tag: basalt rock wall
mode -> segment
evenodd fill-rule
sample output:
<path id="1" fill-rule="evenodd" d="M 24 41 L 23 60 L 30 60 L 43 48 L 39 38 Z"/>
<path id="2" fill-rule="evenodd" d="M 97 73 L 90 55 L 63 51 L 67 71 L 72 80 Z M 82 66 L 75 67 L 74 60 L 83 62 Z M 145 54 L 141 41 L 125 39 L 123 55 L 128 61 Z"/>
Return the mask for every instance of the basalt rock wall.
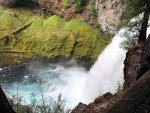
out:
<path id="1" fill-rule="evenodd" d="M 124 8 L 124 4 L 123 0 L 96 0 L 96 6 L 95 6 L 97 10 L 98 16 L 98 22 L 100 25 L 101 29 L 105 32 L 107 32 L 113 35 L 115 34 L 116 30 L 116 26 L 122 17 L 123 16 Z"/>

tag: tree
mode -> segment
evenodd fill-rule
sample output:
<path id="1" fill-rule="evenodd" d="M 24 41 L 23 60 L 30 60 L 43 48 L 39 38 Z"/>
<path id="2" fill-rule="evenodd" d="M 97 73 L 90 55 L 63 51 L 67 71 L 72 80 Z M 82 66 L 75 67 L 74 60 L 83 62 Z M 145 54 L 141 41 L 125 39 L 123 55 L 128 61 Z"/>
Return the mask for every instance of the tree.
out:
<path id="1" fill-rule="evenodd" d="M 143 13 L 143 17 L 139 23 L 135 23 L 134 26 L 138 25 L 140 22 L 140 26 L 138 39 L 138 43 L 144 43 L 146 39 L 146 35 L 147 31 L 148 23 L 150 12 L 150 0 L 124 0 L 125 4 L 125 13 L 123 18 L 125 19 L 122 22 L 125 20 L 129 20 L 124 23 L 126 24 L 125 26 L 127 26 L 127 23 L 131 19 L 138 16 L 139 14 Z M 131 27 L 133 27 L 132 25 Z"/>

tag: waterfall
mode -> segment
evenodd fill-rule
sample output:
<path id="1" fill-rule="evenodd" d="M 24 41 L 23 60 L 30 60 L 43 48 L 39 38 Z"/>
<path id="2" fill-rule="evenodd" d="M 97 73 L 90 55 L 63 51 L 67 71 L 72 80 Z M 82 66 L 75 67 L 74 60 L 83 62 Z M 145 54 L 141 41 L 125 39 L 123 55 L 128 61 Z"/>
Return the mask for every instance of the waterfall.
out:
<path id="1" fill-rule="evenodd" d="M 120 36 L 124 31 L 125 33 L 125 29 L 123 29 L 119 31 L 119 32 L 112 40 L 112 41 L 105 49 L 102 54 L 99 55 L 98 59 L 92 67 L 88 72 L 83 68 L 77 65 L 72 66 L 74 67 L 65 68 L 64 66 L 57 64 L 49 64 L 51 65 L 44 67 L 46 66 L 37 67 L 37 64 L 33 64 L 27 67 L 22 71 L 18 71 L 21 72 L 18 81 L 16 78 L 18 78 L 14 73 L 12 77 L 12 75 L 13 71 L 8 72 L 9 69 L 6 69 L 7 73 L 12 73 L 2 77 L 8 77 L 2 79 L 6 80 L 10 77 L 11 81 L 13 78 L 13 82 L 10 84 L 10 81 L 8 87 L 5 83 L 7 87 L 3 87 L 7 93 L 7 91 L 14 93 L 15 93 L 19 82 L 19 93 L 23 96 L 26 101 L 26 103 L 30 103 L 30 93 L 34 92 L 37 100 L 40 100 L 40 92 L 38 88 L 36 87 L 38 84 L 40 79 L 43 78 L 44 83 L 44 87 L 43 89 L 44 93 L 44 97 L 49 98 L 49 96 L 53 97 L 55 100 L 57 97 L 57 95 L 61 93 L 63 98 L 66 100 L 66 106 L 70 108 L 74 108 L 79 102 L 82 102 L 88 104 L 94 100 L 97 97 L 107 92 L 115 93 L 118 86 L 118 81 L 121 85 L 123 82 L 123 66 L 124 68 L 123 62 L 125 58 L 125 55 L 126 51 L 125 51 L 119 47 L 120 42 L 124 39 Z M 51 92 L 51 88 L 46 88 L 47 84 L 49 84 L 52 83 L 52 87 L 56 87 L 56 90 L 53 92 Z M 5 70 L 5 69 L 1 70 L 0 69 L 0 73 Z M 34 73 L 30 74 L 31 69 Z M 25 71 L 27 72 L 29 73 L 25 73 Z"/>
<path id="2" fill-rule="evenodd" d="M 118 81 L 121 85 L 124 81 L 123 76 L 123 70 L 124 66 L 123 63 L 125 59 L 125 57 L 126 51 L 120 48 L 119 46 L 123 39 L 125 38 L 122 38 L 122 34 L 127 31 L 125 30 L 127 29 L 121 29 L 114 37 L 111 42 L 99 56 L 97 61 L 95 63 L 91 68 L 90 71 L 86 71 L 84 68 L 77 65 L 75 65 L 72 67 L 67 68 L 62 65 L 58 64 L 50 64 L 47 66 L 42 66 L 38 67 L 36 63 L 34 66 L 32 62 L 31 65 L 25 66 L 25 68 L 19 68 L 19 70 L 15 69 L 15 67 L 11 69 L 12 68 L 6 68 L 0 69 L 0 84 L 3 88 L 6 93 L 8 92 L 11 93 L 15 94 L 19 83 L 19 94 L 24 97 L 24 99 L 28 105 L 30 102 L 30 94 L 33 92 L 36 96 L 36 98 L 39 102 L 41 97 L 39 88 L 37 88 L 40 79 L 43 78 L 44 82 L 43 89 L 44 97 L 48 99 L 50 96 L 55 99 L 57 98 L 57 95 L 61 93 L 63 98 L 66 100 L 66 106 L 70 108 L 73 108 L 80 102 L 87 104 L 88 104 L 93 101 L 97 97 L 106 93 L 109 92 L 114 94 L 117 90 L 116 90 L 118 86 Z M 53 92 L 51 92 L 51 88 L 46 87 L 48 83 L 52 83 L 52 87 L 56 87 L 56 90 Z M 150 28 L 148 28 L 148 33 L 150 33 Z"/>
<path id="3" fill-rule="evenodd" d="M 118 86 L 117 85 L 118 81 L 121 85 L 123 82 L 123 71 L 124 65 L 123 63 L 125 59 L 125 55 L 126 51 L 120 48 L 119 46 L 121 42 L 124 39 L 120 38 L 121 34 L 125 31 L 125 29 L 121 29 L 118 34 L 113 38 L 112 43 L 108 45 L 105 49 L 102 54 L 99 55 L 98 59 L 91 69 L 90 70 L 89 74 L 88 74 L 85 82 L 84 91 L 84 100 L 87 104 L 88 103 L 92 101 L 97 97 L 108 92 L 115 93 Z"/>

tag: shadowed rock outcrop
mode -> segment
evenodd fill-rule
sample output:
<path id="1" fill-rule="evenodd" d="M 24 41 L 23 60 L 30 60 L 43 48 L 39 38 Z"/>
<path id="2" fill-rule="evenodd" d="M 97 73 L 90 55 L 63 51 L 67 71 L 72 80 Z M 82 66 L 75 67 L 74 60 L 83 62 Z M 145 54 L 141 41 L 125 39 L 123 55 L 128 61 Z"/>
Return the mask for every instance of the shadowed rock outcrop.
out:
<path id="1" fill-rule="evenodd" d="M 78 105 L 71 113 L 103 113 L 110 108 L 111 108 L 112 105 L 118 100 L 120 99 L 123 94 L 123 92 L 118 92 L 120 93 L 116 93 L 115 95 L 110 94 L 112 93 L 107 93 L 102 96 L 101 96 L 97 98 L 96 98 L 94 102 L 88 105 L 87 105 L 80 103 Z"/>
<path id="2" fill-rule="evenodd" d="M 106 113 L 149 113 L 150 111 L 150 100 L 149 102 L 150 98 L 150 70 L 144 74 L 135 84 L 126 91 L 122 98 L 111 107 Z"/>
<path id="3" fill-rule="evenodd" d="M 37 2 L 40 0 L 0 0 L 0 4 L 4 5 L 2 6 L 11 7 L 17 7 L 20 6 L 18 7 L 22 6 L 26 6 L 35 7 L 39 7 L 39 3 Z"/>
<path id="4" fill-rule="evenodd" d="M 125 79 L 124 85 L 124 89 L 128 89 L 129 87 L 135 83 L 136 79 L 136 77 L 141 66 L 140 63 L 142 52 L 142 45 L 136 45 L 136 46 L 129 50 L 126 54 L 126 58 L 124 62 L 125 67 L 124 68 L 124 81 Z"/>
<path id="5" fill-rule="evenodd" d="M 8 101 L 1 87 L 0 88 L 0 113 L 16 113 L 14 111 L 8 102 Z"/>
<path id="6" fill-rule="evenodd" d="M 146 72 L 150 69 L 150 34 L 144 45 L 142 50 L 141 61 L 140 62 L 141 68 L 140 68 L 137 76 L 136 79 L 138 79 Z"/>

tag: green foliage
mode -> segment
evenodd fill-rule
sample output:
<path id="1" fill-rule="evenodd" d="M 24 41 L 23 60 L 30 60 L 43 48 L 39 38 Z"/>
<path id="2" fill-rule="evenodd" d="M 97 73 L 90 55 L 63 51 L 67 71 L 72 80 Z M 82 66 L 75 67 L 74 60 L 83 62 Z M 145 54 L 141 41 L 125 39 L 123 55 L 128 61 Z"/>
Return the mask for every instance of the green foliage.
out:
<path id="1" fill-rule="evenodd" d="M 70 7 L 71 5 L 68 0 L 63 0 L 63 3 L 65 7 Z"/>
<path id="2" fill-rule="evenodd" d="M 116 28 L 118 30 L 122 28 L 122 27 L 126 27 L 130 21 L 130 19 L 123 19 L 125 20 L 121 20 L 117 23 Z"/>
<path id="3" fill-rule="evenodd" d="M 130 19 L 137 16 L 141 13 L 145 11 L 146 5 L 150 5 L 149 4 L 147 0 L 124 0 L 125 2 L 126 11 L 125 14 L 126 12 L 125 18 L 129 18 L 127 19 L 131 18 Z"/>
<path id="4" fill-rule="evenodd" d="M 137 18 L 139 17 L 135 18 L 134 17 L 134 21 L 133 19 L 132 21 L 128 23 L 129 20 L 124 20 L 124 23 L 121 23 L 126 27 L 125 31 L 122 35 L 121 37 L 126 38 L 121 42 L 120 47 L 126 50 L 128 50 L 132 48 L 132 47 L 138 43 L 139 32 L 141 28 L 141 24 L 142 22 L 141 18 Z M 129 24 L 126 24 L 127 23 Z"/>
<path id="5" fill-rule="evenodd" d="M 74 6 L 75 12 L 80 13 L 84 10 L 84 7 L 86 0 L 74 0 Z"/>
<path id="6" fill-rule="evenodd" d="M 16 113 L 69 113 L 70 111 L 70 110 L 65 108 L 65 101 L 66 100 L 62 99 L 62 95 L 60 93 L 57 98 L 58 99 L 55 99 L 50 96 L 48 97 L 50 98 L 45 98 L 43 92 L 44 87 L 46 87 L 43 80 L 41 79 L 40 78 L 39 84 L 37 86 L 39 89 L 41 94 L 40 94 L 41 96 L 41 98 L 38 102 L 36 99 L 36 95 L 33 93 L 31 93 L 31 98 L 30 96 L 31 103 L 26 105 L 22 105 L 22 102 L 25 103 L 27 102 L 22 98 L 24 98 L 21 94 L 20 96 L 19 89 L 19 83 L 16 91 L 16 94 L 13 94 L 9 92 L 7 93 L 10 95 L 11 101 L 9 98 L 9 101 L 11 105 L 12 106 Z M 49 84 L 46 86 L 50 89 L 51 93 L 54 93 L 52 92 L 56 90 L 53 88 L 51 88 L 51 84 Z"/>
<path id="7" fill-rule="evenodd" d="M 124 0 L 125 4 L 125 10 L 123 18 L 122 22 L 121 20 L 117 27 L 118 29 L 122 27 L 126 27 L 130 30 L 132 30 L 133 34 L 136 33 L 139 35 L 135 38 L 138 38 L 138 43 L 143 44 L 145 42 L 146 38 L 146 33 L 148 25 L 148 23 L 150 12 L 150 1 L 146 0 Z M 128 49 L 133 45 L 133 41 L 131 40 L 135 40 L 136 39 L 132 39 L 127 36 L 129 35 L 126 35 L 127 41 L 123 42 L 122 45 L 124 45 L 125 48 Z M 143 15 L 140 20 L 135 17 L 139 17 L 140 14 L 142 14 L 143 12 Z M 133 22 L 130 22 L 129 24 L 129 22 L 132 18 L 136 18 L 137 19 Z M 132 42 L 129 43 L 129 41 L 132 41 Z M 126 47 L 125 44 L 128 44 Z M 136 36 L 132 36 L 130 37 L 134 37 Z"/>
<path id="8" fill-rule="evenodd" d="M 89 3 L 88 8 L 93 16 L 97 16 L 97 13 L 95 7 L 95 2 L 94 2 L 90 4 Z"/>
<path id="9" fill-rule="evenodd" d="M 131 31 L 127 30 L 126 31 L 123 35 L 122 37 L 126 38 L 124 39 L 125 40 L 120 43 L 120 47 L 126 50 L 129 50 L 130 49 L 137 44 L 138 40 L 138 32 L 137 32 L 133 34 Z"/>
<path id="10" fill-rule="evenodd" d="M 121 82 L 116 83 L 118 84 L 117 92 L 119 92 L 123 90 L 123 86 L 119 83 Z"/>
<path id="11" fill-rule="evenodd" d="M 144 0 L 124 0 L 125 4 L 125 11 L 123 17 L 123 19 L 118 23 L 117 28 L 120 29 L 122 27 L 129 26 L 129 24 L 128 24 L 132 18 L 139 16 L 139 14 L 144 12 L 146 9 L 146 4 L 148 3 L 147 0 L 142 1 Z M 131 27 L 133 27 L 132 25 Z"/>
<path id="12" fill-rule="evenodd" d="M 98 23 L 94 25 L 95 28 L 99 28 L 100 26 L 100 24 Z"/>

